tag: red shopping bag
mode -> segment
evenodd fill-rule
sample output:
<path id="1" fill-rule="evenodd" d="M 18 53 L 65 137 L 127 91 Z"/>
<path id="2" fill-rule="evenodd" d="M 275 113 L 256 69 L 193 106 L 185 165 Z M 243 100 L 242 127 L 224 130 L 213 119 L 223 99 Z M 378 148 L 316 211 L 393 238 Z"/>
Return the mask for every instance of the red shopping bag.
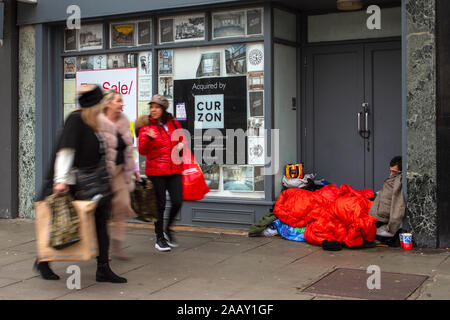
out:
<path id="1" fill-rule="evenodd" d="M 182 178 L 183 196 L 183 200 L 188 201 L 194 201 L 201 200 L 210 190 L 206 183 L 201 169 L 195 159 L 194 155 L 186 148 L 184 148 L 183 155 L 183 167 Z"/>

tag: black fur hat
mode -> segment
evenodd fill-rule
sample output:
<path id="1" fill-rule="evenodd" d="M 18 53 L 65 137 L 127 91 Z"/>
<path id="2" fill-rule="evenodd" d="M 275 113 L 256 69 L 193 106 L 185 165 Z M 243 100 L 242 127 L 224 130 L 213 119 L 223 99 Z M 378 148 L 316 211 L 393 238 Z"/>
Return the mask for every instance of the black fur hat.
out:
<path id="1" fill-rule="evenodd" d="M 101 89 L 97 84 L 94 89 L 89 91 L 85 92 L 79 96 L 78 100 L 81 108 L 87 108 L 95 105 L 99 103 L 103 98 L 103 93 Z"/>

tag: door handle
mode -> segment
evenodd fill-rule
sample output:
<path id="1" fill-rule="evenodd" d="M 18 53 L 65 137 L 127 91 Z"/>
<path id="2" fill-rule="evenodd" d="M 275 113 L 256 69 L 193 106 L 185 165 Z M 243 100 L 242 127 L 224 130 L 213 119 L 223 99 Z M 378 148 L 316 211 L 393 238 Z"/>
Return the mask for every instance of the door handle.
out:
<path id="1" fill-rule="evenodd" d="M 360 134 L 361 130 L 361 112 L 358 112 L 357 115 L 357 120 L 358 134 Z"/>

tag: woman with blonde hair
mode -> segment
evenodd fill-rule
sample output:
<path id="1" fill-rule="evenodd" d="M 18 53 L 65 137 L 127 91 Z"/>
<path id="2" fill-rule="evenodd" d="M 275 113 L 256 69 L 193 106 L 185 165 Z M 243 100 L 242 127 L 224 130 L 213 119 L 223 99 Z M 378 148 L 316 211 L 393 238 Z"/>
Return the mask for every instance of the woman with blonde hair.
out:
<path id="1" fill-rule="evenodd" d="M 98 116 L 102 111 L 104 106 L 102 90 L 96 85 L 85 85 L 80 87 L 78 100 L 81 108 L 74 111 L 67 118 L 57 145 L 56 152 L 47 180 L 39 200 L 44 200 L 49 194 L 69 191 L 74 194 L 76 199 L 77 182 L 72 169 L 85 170 L 104 167 L 104 142 L 98 131 Z M 105 194 L 98 202 L 95 213 L 95 224 L 97 235 L 99 253 L 97 260 L 96 282 L 126 283 L 126 279 L 115 274 L 109 266 L 109 239 L 107 229 L 107 220 L 109 216 L 111 201 L 111 196 Z M 51 270 L 48 262 L 36 263 L 35 266 L 45 280 L 58 280 L 59 276 Z"/>
<path id="2" fill-rule="evenodd" d="M 113 193 L 113 198 L 111 204 L 111 249 L 113 256 L 119 259 L 128 259 L 131 257 L 122 250 L 122 244 L 124 240 L 126 223 L 124 219 L 137 217 L 131 206 L 130 199 L 130 194 L 134 189 L 135 186 L 133 178 L 134 173 L 138 182 L 140 178 L 139 172 L 134 172 L 135 168 L 135 161 L 133 155 L 133 139 L 130 129 L 130 121 L 123 112 L 124 103 L 121 94 L 114 90 L 107 90 L 104 95 L 104 102 L 105 106 L 102 113 L 98 116 L 99 122 L 99 130 L 105 140 L 106 148 L 106 167 L 111 176 L 111 189 Z"/>

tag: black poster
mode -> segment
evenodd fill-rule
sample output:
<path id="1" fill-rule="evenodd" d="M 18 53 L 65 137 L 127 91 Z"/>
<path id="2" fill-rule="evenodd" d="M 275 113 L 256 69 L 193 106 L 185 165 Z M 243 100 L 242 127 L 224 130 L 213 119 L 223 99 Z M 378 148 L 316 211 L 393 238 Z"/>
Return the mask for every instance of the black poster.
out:
<path id="1" fill-rule="evenodd" d="M 203 135 L 207 129 L 215 129 L 220 130 L 224 139 L 222 143 L 224 152 L 226 145 L 226 129 L 242 129 L 243 133 L 247 131 L 247 97 L 246 76 L 237 76 L 235 77 L 218 77 L 197 79 L 181 80 L 174 80 L 174 115 L 180 123 L 182 127 L 190 132 L 191 136 L 191 150 L 196 151 L 195 146 L 201 146 L 203 151 L 212 141 L 206 141 Z M 238 145 L 238 139 L 235 137 L 234 148 L 234 157 L 233 164 L 242 164 L 237 162 L 237 153 L 246 160 L 246 145 Z M 202 145 L 198 141 L 194 143 L 194 129 L 202 133 Z M 223 155 L 223 164 L 227 161 L 225 153 Z M 201 163 L 205 163 L 205 156 Z M 214 152 L 210 156 L 215 157 Z M 201 159 L 196 159 L 199 163 Z"/>

